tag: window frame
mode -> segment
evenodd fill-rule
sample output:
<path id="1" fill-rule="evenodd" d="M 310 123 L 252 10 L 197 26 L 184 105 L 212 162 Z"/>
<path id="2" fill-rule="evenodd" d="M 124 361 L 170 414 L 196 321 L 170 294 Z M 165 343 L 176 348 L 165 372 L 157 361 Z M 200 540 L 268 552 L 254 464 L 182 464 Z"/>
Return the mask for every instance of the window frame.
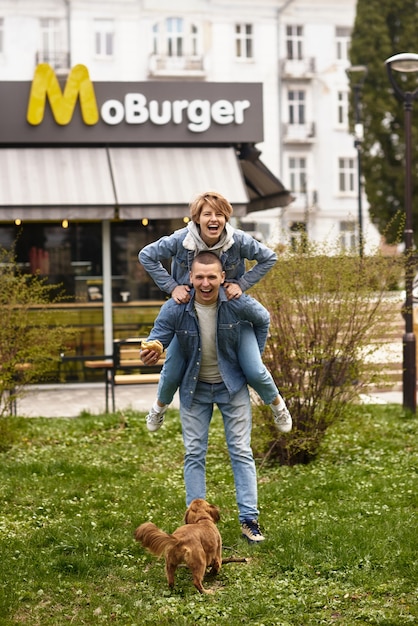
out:
<path id="1" fill-rule="evenodd" d="M 53 58 L 60 50 L 61 20 L 56 18 L 46 17 L 47 18 L 42 17 L 39 22 L 40 28 L 41 52 L 44 57 Z"/>
<path id="2" fill-rule="evenodd" d="M 5 30 L 5 21 L 3 17 L 0 17 L 0 55 L 1 57 L 4 53 Z"/>
<path id="3" fill-rule="evenodd" d="M 352 28 L 348 26 L 335 26 L 335 52 L 337 61 L 342 62 L 349 62 L 350 57 L 351 37 L 352 32 Z"/>
<path id="4" fill-rule="evenodd" d="M 306 90 L 292 87 L 288 90 L 287 95 L 288 119 L 288 124 L 291 126 L 304 126 L 306 123 Z M 292 97 L 293 93 L 296 97 Z"/>
<path id="5" fill-rule="evenodd" d="M 113 19 L 109 18 L 94 18 L 94 54 L 96 59 L 108 60 L 114 58 L 115 36 L 115 24 Z"/>
<path id="6" fill-rule="evenodd" d="M 338 159 L 338 192 L 340 195 L 351 196 L 355 195 L 357 191 L 356 186 L 356 182 L 357 166 L 355 157 L 341 156 Z"/>
<path id="7" fill-rule="evenodd" d="M 337 127 L 347 129 L 349 125 L 349 107 L 350 103 L 349 98 L 349 92 L 345 89 L 338 89 L 336 96 L 337 103 L 336 106 L 337 110 L 336 111 Z"/>
<path id="8" fill-rule="evenodd" d="M 304 56 L 304 30 L 302 25 L 294 24 L 287 24 L 286 27 L 286 35 L 285 39 L 286 49 L 286 56 L 287 60 L 298 61 L 303 60 Z"/>
<path id="9" fill-rule="evenodd" d="M 168 57 L 181 58 L 185 56 L 185 23 L 183 18 L 177 17 L 168 17 L 165 21 L 165 36 L 167 51 Z"/>
<path id="10" fill-rule="evenodd" d="M 308 160 L 306 155 L 288 155 L 288 174 L 290 190 L 293 192 L 301 194 L 306 194 L 307 192 Z"/>
<path id="11" fill-rule="evenodd" d="M 235 23 L 235 59 L 240 60 L 249 61 L 254 59 L 254 33 L 253 24 L 246 22 Z"/>
<path id="12" fill-rule="evenodd" d="M 162 20 L 155 22 L 152 27 L 152 55 L 160 57 L 169 57 L 173 59 L 188 58 L 198 58 L 202 56 L 202 51 L 201 30 L 196 22 L 190 22 L 181 17 L 171 16 Z M 178 28 L 171 28 L 175 26 Z"/>
<path id="13" fill-rule="evenodd" d="M 339 222 L 339 239 L 340 245 L 342 250 L 349 251 L 356 251 L 357 245 L 357 223 L 353 220 L 343 220 Z"/>

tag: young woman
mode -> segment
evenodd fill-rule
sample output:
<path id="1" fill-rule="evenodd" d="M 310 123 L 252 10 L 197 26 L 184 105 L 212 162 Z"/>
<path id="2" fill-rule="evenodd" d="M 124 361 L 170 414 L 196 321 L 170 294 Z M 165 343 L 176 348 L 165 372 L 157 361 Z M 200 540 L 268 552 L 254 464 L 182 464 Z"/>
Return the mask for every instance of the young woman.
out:
<path id="1" fill-rule="evenodd" d="M 239 298 L 241 294 L 259 281 L 275 264 L 277 257 L 273 251 L 243 231 L 233 228 L 229 222 L 233 209 L 227 199 L 217 192 L 206 192 L 197 196 L 190 206 L 190 221 L 187 226 L 144 247 L 138 255 L 140 262 L 159 288 L 169 294 L 177 304 L 190 301 L 190 287 L 189 278 L 192 261 L 198 253 L 206 250 L 215 253 L 221 261 L 225 276 L 224 288 L 228 299 Z M 259 347 L 251 324 L 242 323 L 239 356 L 239 362 L 249 385 L 255 390 L 265 403 L 271 406 L 277 427 L 283 432 L 289 432 L 293 426 L 291 416 L 269 372 L 262 361 Z M 165 412 L 182 380 L 184 368 L 179 366 L 179 349 L 175 337 L 167 348 L 166 359 L 161 374 L 156 400 L 147 417 L 147 426 L 150 431 L 156 431 L 162 426 Z M 144 362 L 152 364 L 159 356 L 157 352 L 143 350 L 141 356 Z M 161 261 L 171 259 L 171 274 L 164 267 Z M 257 262 L 247 271 L 245 259 Z"/>

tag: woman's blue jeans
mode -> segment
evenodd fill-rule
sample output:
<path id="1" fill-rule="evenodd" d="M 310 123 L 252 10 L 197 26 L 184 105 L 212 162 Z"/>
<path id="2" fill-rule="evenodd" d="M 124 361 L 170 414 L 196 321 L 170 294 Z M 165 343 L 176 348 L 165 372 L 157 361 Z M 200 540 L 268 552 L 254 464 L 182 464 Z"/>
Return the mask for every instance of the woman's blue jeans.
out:
<path id="1" fill-rule="evenodd" d="M 187 409 L 180 404 L 180 412 L 183 438 L 185 450 L 184 465 L 184 476 L 186 491 L 186 506 L 195 498 L 206 498 L 206 459 L 209 428 L 213 413 L 215 402 L 223 417 L 226 441 L 233 471 L 240 522 L 246 519 L 258 519 L 257 496 L 257 480 L 255 464 L 251 447 L 251 439 L 252 419 L 249 393 L 246 384 L 231 398 L 224 383 L 212 384 L 198 382 L 191 408 Z"/>
<path id="2" fill-rule="evenodd" d="M 263 363 L 253 327 L 248 323 L 242 323 L 240 343 L 238 354 L 239 363 L 248 383 L 257 393 L 265 404 L 271 404 L 279 392 L 269 371 Z M 182 380 L 186 366 L 181 353 L 177 338 L 174 336 L 167 350 L 165 362 L 161 374 L 157 394 L 158 399 L 164 404 L 170 404 Z"/>

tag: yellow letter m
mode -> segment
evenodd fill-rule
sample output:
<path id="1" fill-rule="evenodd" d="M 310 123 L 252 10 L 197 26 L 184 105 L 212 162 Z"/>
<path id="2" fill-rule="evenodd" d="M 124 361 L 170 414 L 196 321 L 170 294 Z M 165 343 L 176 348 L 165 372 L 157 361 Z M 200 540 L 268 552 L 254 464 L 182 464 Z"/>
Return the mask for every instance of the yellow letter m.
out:
<path id="1" fill-rule="evenodd" d="M 82 118 L 86 125 L 93 125 L 98 122 L 99 116 L 94 89 L 87 68 L 83 65 L 77 65 L 72 68 L 68 77 L 63 94 L 53 69 L 47 64 L 40 64 L 36 68 L 31 88 L 27 112 L 27 122 L 32 125 L 39 125 L 43 120 L 47 95 L 56 124 L 67 125 L 71 121 L 78 96 L 80 103 Z"/>

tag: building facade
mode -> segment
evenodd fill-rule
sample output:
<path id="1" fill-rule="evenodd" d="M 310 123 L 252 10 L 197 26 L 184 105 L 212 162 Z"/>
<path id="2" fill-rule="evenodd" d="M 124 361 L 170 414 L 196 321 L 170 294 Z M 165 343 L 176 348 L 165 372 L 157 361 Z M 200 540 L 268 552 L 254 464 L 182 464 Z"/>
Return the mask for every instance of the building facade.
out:
<path id="1" fill-rule="evenodd" d="M 64 285 L 76 303 L 103 301 L 108 347 L 112 338 L 111 304 L 163 298 L 139 266 L 136 253 L 145 244 L 184 225 L 193 194 L 213 187 L 232 200 L 238 225 L 271 244 L 296 245 L 301 236 L 319 242 L 335 238 L 342 246 L 355 249 L 358 243 L 358 193 L 356 149 L 348 127 L 349 88 L 347 74 L 350 36 L 355 14 L 355 0 L 265 0 L 255 3 L 248 0 L 179 0 L 174 4 L 167 0 L 4 0 L 0 4 L 0 85 L 4 85 L 2 109 L 21 117 L 19 123 L 3 115 L 1 130 L 0 246 L 16 246 L 17 259 L 29 272 L 37 271 Z M 77 102 L 67 101 L 73 68 L 85 68 L 95 91 L 97 120 L 90 125 L 80 90 Z M 364 236 L 367 247 L 377 246 L 379 238 L 363 209 Z M 40 79 L 44 86 L 43 105 L 31 98 Z M 56 78 L 61 92 L 46 89 Z M 65 120 L 66 104 L 73 107 Z"/>
<path id="2" fill-rule="evenodd" d="M 279 23 L 280 110 L 281 130 L 280 140 L 281 166 L 279 172 L 295 196 L 295 201 L 283 213 L 283 230 L 291 240 L 306 232 L 309 239 L 320 242 L 338 241 L 345 249 L 359 249 L 359 221 L 361 221 L 365 252 L 371 252 L 379 246 L 380 237 L 369 219 L 366 200 L 359 189 L 358 172 L 358 155 L 354 137 L 350 134 L 348 116 L 351 96 L 348 81 L 350 40 L 355 17 L 356 0 L 341 0 L 337 3 L 326 0 L 289 0 L 281 5 Z M 356 78 L 356 83 L 363 79 L 364 75 Z M 356 129 L 361 133 L 361 124 Z"/>

